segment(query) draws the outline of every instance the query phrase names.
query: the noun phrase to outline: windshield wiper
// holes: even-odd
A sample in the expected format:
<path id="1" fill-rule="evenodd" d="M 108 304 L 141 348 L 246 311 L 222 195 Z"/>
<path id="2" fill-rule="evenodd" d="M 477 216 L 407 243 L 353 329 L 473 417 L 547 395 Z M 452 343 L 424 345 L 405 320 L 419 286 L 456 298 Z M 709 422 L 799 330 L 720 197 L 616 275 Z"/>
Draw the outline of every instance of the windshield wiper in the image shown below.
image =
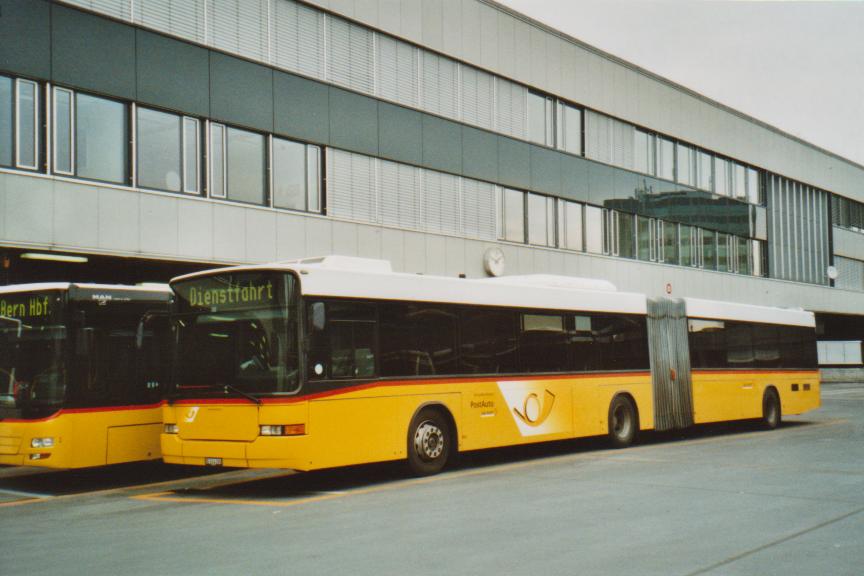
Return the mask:
<path id="1" fill-rule="evenodd" d="M 223 387 L 226 394 L 230 391 L 235 393 L 253 402 L 258 405 L 261 405 L 262 403 L 261 399 L 234 386 L 230 384 L 224 384 Z"/>

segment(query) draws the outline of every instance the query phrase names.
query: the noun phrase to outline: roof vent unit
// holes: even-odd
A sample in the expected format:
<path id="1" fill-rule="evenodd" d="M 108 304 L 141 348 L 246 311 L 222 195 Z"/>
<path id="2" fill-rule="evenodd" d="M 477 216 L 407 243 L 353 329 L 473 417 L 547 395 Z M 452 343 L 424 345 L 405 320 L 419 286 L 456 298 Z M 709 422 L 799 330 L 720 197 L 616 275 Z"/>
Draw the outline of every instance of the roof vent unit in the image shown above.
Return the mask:
<path id="1" fill-rule="evenodd" d="M 391 263 L 387 260 L 365 258 L 335 255 L 307 258 L 286 262 L 284 264 L 294 264 L 308 266 L 314 268 L 333 270 L 352 271 L 372 273 L 392 273 Z"/>
<path id="2" fill-rule="evenodd" d="M 608 291 L 612 292 L 617 291 L 617 287 L 609 281 L 599 279 L 543 274 L 532 274 L 528 275 L 516 275 L 481 279 L 483 282 L 496 283 L 516 286 L 557 288 L 577 290 Z"/>

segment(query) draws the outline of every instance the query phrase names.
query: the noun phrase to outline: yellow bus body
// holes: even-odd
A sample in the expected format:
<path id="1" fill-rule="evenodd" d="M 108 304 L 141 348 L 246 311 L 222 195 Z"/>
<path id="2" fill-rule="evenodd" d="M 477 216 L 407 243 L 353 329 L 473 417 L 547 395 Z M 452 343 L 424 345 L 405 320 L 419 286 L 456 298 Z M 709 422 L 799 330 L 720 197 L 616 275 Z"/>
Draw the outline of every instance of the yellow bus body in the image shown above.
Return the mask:
<path id="1" fill-rule="evenodd" d="M 651 375 L 647 372 L 494 378 L 382 381 L 291 399 L 263 398 L 260 406 L 243 398 L 182 400 L 163 406 L 164 423 L 177 425 L 177 434 L 161 434 L 162 458 L 169 463 L 193 465 L 215 464 L 238 467 L 267 467 L 309 470 L 407 458 L 408 429 L 413 416 L 426 405 L 443 406 L 452 417 L 459 451 L 466 451 L 607 434 L 609 405 L 617 394 L 628 394 L 636 403 L 641 431 L 653 429 L 654 414 Z M 692 375 L 695 421 L 701 423 L 762 417 L 762 395 L 767 386 L 774 386 L 780 395 L 783 414 L 797 414 L 820 407 L 818 371 L 772 372 L 695 371 Z M 260 436 L 261 425 L 303 426 L 303 433 L 291 436 Z"/>
<path id="2" fill-rule="evenodd" d="M 159 437 L 162 427 L 161 422 L 162 410 L 159 404 L 114 408 L 64 409 L 49 417 L 37 420 L 0 420 L 0 465 L 24 465 L 54 468 L 80 468 L 160 458 Z M 33 438 L 53 438 L 53 447 L 32 447 Z"/>

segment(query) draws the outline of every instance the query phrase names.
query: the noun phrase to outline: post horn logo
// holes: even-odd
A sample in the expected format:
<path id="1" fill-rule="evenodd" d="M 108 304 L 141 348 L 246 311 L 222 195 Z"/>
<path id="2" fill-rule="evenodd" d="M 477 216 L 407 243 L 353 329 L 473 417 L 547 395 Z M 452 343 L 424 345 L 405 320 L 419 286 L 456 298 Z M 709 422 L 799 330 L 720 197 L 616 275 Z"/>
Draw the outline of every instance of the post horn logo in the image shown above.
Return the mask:
<path id="1" fill-rule="evenodd" d="M 545 391 L 543 400 L 541 401 L 537 394 L 532 392 L 526 396 L 521 411 L 515 407 L 513 409 L 514 413 L 527 425 L 533 427 L 539 426 L 547 419 L 551 412 L 555 401 L 555 395 L 547 389 Z"/>
<path id="2" fill-rule="evenodd" d="M 194 406 L 189 409 L 186 413 L 185 418 L 185 423 L 192 423 L 195 419 L 199 410 L 199 406 Z"/>

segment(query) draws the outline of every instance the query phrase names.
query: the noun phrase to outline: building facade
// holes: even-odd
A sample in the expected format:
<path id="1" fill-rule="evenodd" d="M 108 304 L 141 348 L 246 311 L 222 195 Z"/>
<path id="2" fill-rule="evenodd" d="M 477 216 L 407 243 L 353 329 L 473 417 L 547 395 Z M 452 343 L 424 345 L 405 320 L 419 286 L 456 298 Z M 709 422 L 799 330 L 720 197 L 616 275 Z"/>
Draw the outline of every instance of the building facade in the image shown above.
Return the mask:
<path id="1" fill-rule="evenodd" d="M 503 250 L 505 274 L 549 273 L 603 278 L 626 290 L 805 308 L 818 314 L 825 364 L 860 366 L 864 303 L 864 168 L 567 36 L 488 0 L 0 0 L 0 284 L 59 279 L 116 282 L 154 281 L 216 264 L 254 263 L 328 254 L 390 259 L 396 271 L 484 277 L 489 247 Z"/>

